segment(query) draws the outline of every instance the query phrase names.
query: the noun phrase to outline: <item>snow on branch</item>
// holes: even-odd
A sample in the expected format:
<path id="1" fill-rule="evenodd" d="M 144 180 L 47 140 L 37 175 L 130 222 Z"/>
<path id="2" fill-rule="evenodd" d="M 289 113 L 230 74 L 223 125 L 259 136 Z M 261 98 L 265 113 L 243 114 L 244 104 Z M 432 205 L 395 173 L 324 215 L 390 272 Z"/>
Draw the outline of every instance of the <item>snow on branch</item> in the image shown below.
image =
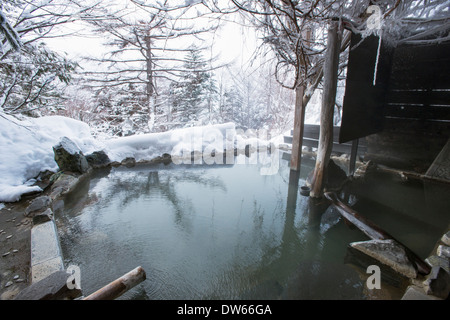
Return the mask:
<path id="1" fill-rule="evenodd" d="M 13 27 L 11 26 L 6 17 L 0 9 L 0 32 L 4 37 L 5 39 L 7 44 L 14 50 L 18 50 L 22 45 L 22 43 L 19 35 Z M 0 40 L 0 52 L 3 53 L 4 51 L 3 47 L 5 41 L 1 39 Z"/>

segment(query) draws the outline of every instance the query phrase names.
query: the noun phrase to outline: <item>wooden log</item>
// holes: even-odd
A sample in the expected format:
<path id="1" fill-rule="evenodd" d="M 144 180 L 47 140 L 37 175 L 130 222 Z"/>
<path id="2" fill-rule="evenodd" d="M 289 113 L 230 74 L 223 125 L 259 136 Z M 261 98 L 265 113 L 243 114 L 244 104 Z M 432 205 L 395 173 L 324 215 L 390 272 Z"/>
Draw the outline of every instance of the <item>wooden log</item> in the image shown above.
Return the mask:
<path id="1" fill-rule="evenodd" d="M 394 240 L 404 248 L 413 263 L 415 263 L 418 269 L 418 272 L 425 275 L 430 273 L 431 267 L 407 247 L 388 233 L 375 224 L 371 221 L 362 216 L 357 212 L 339 200 L 336 194 L 332 192 L 325 192 L 324 195 L 328 200 L 330 200 L 337 210 L 338 210 L 342 217 L 356 227 L 366 235 L 370 238 L 374 240 L 385 240 L 390 239 Z"/>
<path id="2" fill-rule="evenodd" d="M 325 173 L 331 154 L 333 143 L 333 120 L 337 86 L 337 84 L 341 36 L 339 32 L 339 23 L 333 21 L 328 31 L 327 50 L 325 57 L 324 68 L 324 75 L 323 96 L 321 112 L 319 142 L 315 167 L 311 183 L 311 197 L 322 197 L 323 181 Z"/>
<path id="3" fill-rule="evenodd" d="M 397 169 L 385 167 L 378 165 L 377 165 L 374 170 L 378 172 L 384 173 L 399 177 L 403 180 L 412 179 L 418 180 L 422 180 L 446 184 L 450 184 L 450 180 L 437 177 L 430 176 L 426 174 L 421 174 L 416 172 L 408 171 Z"/>
<path id="4" fill-rule="evenodd" d="M 143 268 L 139 266 L 129 272 L 88 296 L 82 300 L 111 300 L 115 299 L 119 297 L 132 288 L 146 279 L 146 274 Z"/>

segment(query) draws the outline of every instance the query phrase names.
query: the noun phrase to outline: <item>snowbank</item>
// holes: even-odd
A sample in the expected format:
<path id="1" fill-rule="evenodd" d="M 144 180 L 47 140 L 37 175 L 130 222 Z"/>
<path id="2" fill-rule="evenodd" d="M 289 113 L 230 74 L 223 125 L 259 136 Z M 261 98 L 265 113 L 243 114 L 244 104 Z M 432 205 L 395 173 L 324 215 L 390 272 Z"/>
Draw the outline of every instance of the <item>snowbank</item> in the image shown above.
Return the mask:
<path id="1" fill-rule="evenodd" d="M 33 186 L 36 177 L 42 172 L 48 170 L 56 172 L 58 167 L 54 159 L 53 147 L 65 136 L 74 141 L 83 153 L 87 154 L 101 150 L 105 151 L 112 161 L 120 161 L 128 157 L 133 157 L 138 161 L 144 159 L 151 159 L 165 153 L 173 154 L 177 150 L 185 149 L 202 151 L 206 145 L 220 147 L 218 137 L 234 133 L 235 127 L 233 123 L 210 126 L 181 129 L 162 133 L 145 134 L 106 140 L 96 140 L 91 134 L 91 130 L 87 124 L 73 119 L 60 116 L 52 116 L 37 118 L 27 118 L 22 120 L 0 113 L 0 178 L 0 202 L 14 202 L 19 200 L 23 194 L 42 190 L 37 186 Z"/>
<path id="2" fill-rule="evenodd" d="M 91 136 L 89 125 L 69 118 L 58 116 L 53 116 L 38 118 L 29 118 L 22 120 L 0 113 L 0 202 L 12 202 L 20 200 L 22 194 L 35 191 L 42 191 L 39 187 L 31 185 L 35 182 L 34 178 L 42 171 L 48 170 L 57 172 L 58 167 L 55 161 L 52 147 L 57 143 L 61 137 L 66 136 L 73 140 L 80 148 L 85 153 L 89 153 L 98 149 L 102 149 L 102 145 Z"/>
<path id="3" fill-rule="evenodd" d="M 165 153 L 173 155 L 179 153 L 183 150 L 194 151 L 202 151 L 207 147 L 214 147 L 218 150 L 224 150 L 223 138 L 228 137 L 234 137 L 235 133 L 235 123 L 224 123 L 226 124 L 211 125 L 179 129 L 165 132 L 144 134 L 117 138 L 104 141 L 106 149 L 105 151 L 108 155 L 111 161 L 120 161 L 128 157 L 133 157 L 137 161 L 145 159 L 150 159 Z"/>
<path id="4" fill-rule="evenodd" d="M 129 156 L 138 160 L 149 160 L 165 153 L 175 156 L 189 154 L 193 151 L 205 151 L 222 150 L 237 146 L 244 148 L 246 143 L 255 146 L 267 145 L 268 142 L 254 137 L 247 136 L 235 129 L 235 123 L 229 123 L 187 128 L 160 133 L 154 133 L 102 140 L 92 137 L 90 127 L 85 123 L 73 119 L 60 116 L 50 116 L 38 118 L 27 118 L 20 120 L 0 112 L 0 202 L 14 202 L 19 200 L 23 194 L 35 191 L 42 191 L 39 187 L 33 185 L 38 174 L 47 170 L 55 172 L 59 169 L 54 159 L 53 146 L 57 144 L 62 137 L 67 137 L 73 141 L 85 155 L 97 151 L 103 150 L 107 154 L 111 161 L 121 161 Z"/>

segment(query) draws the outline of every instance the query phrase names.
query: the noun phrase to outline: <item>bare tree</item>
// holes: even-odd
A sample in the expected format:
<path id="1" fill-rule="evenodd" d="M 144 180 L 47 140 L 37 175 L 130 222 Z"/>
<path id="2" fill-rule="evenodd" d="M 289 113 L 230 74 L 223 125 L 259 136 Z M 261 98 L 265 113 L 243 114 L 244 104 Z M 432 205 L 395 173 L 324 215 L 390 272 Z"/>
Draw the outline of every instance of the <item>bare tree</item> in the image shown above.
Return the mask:
<path id="1" fill-rule="evenodd" d="M 188 61 L 184 58 L 193 43 L 200 43 L 200 48 L 206 48 L 202 36 L 217 29 L 217 23 L 197 27 L 193 19 L 200 16 L 186 17 L 186 10 L 192 6 L 171 5 L 167 0 L 155 5 L 146 5 L 136 1 L 131 1 L 132 6 L 115 14 L 104 12 L 108 19 L 96 20 L 91 21 L 96 31 L 104 33 L 109 39 L 106 45 L 112 48 L 104 57 L 90 57 L 89 60 L 106 66 L 95 71 L 86 72 L 86 85 L 98 92 L 114 89 L 121 101 L 115 101 L 124 109 L 129 109 L 128 117 L 139 112 L 145 120 L 142 125 L 149 121 L 150 128 L 158 113 L 165 112 L 166 108 L 158 110 L 158 102 L 156 98 L 170 82 L 178 81 L 182 73 L 188 71 L 184 68 Z M 210 65 L 214 59 L 209 60 Z"/>

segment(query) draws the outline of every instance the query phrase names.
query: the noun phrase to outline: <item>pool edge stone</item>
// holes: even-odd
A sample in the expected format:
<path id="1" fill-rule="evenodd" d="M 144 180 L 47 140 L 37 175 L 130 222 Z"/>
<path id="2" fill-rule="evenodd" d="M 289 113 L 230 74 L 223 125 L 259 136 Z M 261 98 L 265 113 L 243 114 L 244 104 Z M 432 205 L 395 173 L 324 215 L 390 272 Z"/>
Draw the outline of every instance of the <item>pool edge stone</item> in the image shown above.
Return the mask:
<path id="1" fill-rule="evenodd" d="M 33 283 L 41 280 L 53 273 L 59 271 L 64 270 L 64 266 L 55 222 L 52 220 L 33 226 L 31 230 L 31 282 Z"/>

